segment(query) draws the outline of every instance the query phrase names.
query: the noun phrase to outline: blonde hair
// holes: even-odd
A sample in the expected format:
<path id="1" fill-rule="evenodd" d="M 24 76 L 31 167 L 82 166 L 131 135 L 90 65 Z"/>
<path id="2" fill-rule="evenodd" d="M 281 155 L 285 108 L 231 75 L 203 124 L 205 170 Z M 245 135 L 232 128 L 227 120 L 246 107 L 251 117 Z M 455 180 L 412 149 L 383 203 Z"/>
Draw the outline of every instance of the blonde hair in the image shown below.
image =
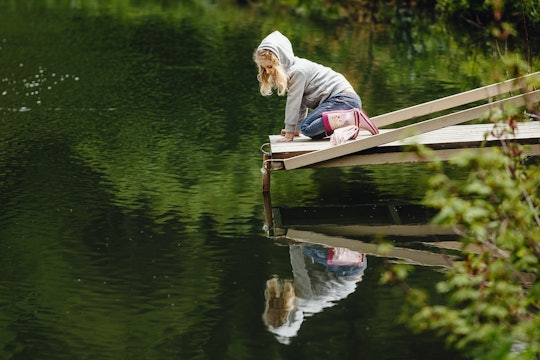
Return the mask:
<path id="1" fill-rule="evenodd" d="M 263 320 L 266 326 L 270 326 L 276 328 L 281 326 L 286 323 L 289 313 L 295 308 L 295 292 L 293 284 L 291 280 L 280 280 L 277 278 L 272 278 L 266 282 L 265 299 L 266 303 L 265 310 L 263 314 Z"/>
<path id="2" fill-rule="evenodd" d="M 260 93 L 264 96 L 268 96 L 272 94 L 272 90 L 276 88 L 278 95 L 282 96 L 285 95 L 288 89 L 288 76 L 285 70 L 275 54 L 271 51 L 266 49 L 260 49 L 255 52 L 253 58 L 258 67 L 258 73 L 257 78 L 260 84 Z M 276 72 L 272 75 L 268 74 L 265 69 L 260 63 L 263 60 L 269 61 Z"/>

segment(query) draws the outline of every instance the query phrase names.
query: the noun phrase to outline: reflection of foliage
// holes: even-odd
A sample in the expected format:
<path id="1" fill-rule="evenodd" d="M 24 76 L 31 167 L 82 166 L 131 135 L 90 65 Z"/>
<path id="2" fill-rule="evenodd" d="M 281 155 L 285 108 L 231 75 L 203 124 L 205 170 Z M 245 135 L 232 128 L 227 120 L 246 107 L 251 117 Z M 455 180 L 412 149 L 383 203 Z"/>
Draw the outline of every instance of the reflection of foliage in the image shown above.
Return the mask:
<path id="1" fill-rule="evenodd" d="M 209 261 L 213 252 L 204 236 L 192 233 L 183 236 L 163 226 L 164 233 L 152 238 L 143 231 L 147 222 L 140 214 L 124 215 L 108 202 L 108 195 L 103 191 L 107 186 L 100 182 L 100 177 L 75 159 L 66 162 L 67 147 L 31 142 L 41 150 L 35 152 L 23 169 L 12 168 L 17 174 L 20 190 L 16 198 L 18 204 L 2 202 L 8 206 L 0 231 L 3 250 L 0 266 L 3 276 L 0 287 L 0 300 L 4 314 L 0 322 L 4 331 L 0 340 L 3 355 L 27 357 L 44 353 L 51 348 L 61 352 L 58 358 L 77 357 L 69 352 L 90 354 L 103 359 L 106 353 L 150 351 L 155 344 L 179 337 L 196 329 L 201 333 L 209 330 L 200 326 L 201 306 L 209 311 L 213 308 L 219 282 L 214 266 Z M 147 298 L 152 293 L 151 300 L 146 303 L 147 311 L 134 310 L 132 304 Z M 30 331 L 33 335 L 22 343 L 17 337 Z M 126 350 L 134 344 L 141 347 L 136 350 Z M 201 348 L 203 344 L 194 344 L 193 348 Z M 81 350 L 84 343 L 88 348 Z"/>
<path id="2" fill-rule="evenodd" d="M 437 290 L 448 297 L 443 305 L 429 305 L 425 293 L 414 289 L 409 289 L 411 304 L 407 317 L 413 327 L 419 330 L 434 330 L 447 339 L 448 343 L 476 359 L 537 359 L 540 354 L 538 339 L 540 335 L 540 271 L 540 220 L 538 210 L 540 206 L 540 173 L 537 164 L 528 165 L 521 154 L 523 146 L 507 141 L 502 141 L 501 147 L 484 152 L 465 152 L 451 161 L 452 165 L 469 171 L 468 177 L 462 180 L 453 179 L 440 172 L 432 177 L 426 199 L 426 204 L 440 210 L 434 221 L 439 224 L 454 226 L 462 238 L 464 260 L 456 262 L 446 275 L 446 280 L 437 284 Z M 524 116 L 516 109 L 490 112 L 489 117 L 497 126 L 496 133 L 513 133 L 515 122 Z M 406 275 L 403 268 L 395 268 L 393 272 L 387 273 L 385 279 L 403 280 Z M 530 106 L 529 111 L 539 111 Z"/>

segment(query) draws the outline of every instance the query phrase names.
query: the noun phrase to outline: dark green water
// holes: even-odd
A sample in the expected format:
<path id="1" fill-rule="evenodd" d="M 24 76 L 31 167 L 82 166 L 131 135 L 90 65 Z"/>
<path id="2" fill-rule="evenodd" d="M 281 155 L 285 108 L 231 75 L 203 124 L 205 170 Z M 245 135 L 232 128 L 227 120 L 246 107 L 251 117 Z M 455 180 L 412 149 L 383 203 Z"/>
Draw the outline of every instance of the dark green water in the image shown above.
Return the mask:
<path id="1" fill-rule="evenodd" d="M 347 75 L 360 93 L 368 113 L 375 115 L 475 87 L 474 63 L 465 49 L 460 51 L 453 39 L 433 28 L 405 36 L 397 29 L 326 29 L 293 19 L 258 17 L 241 10 L 224 10 L 212 5 L 197 7 L 178 2 L 138 2 L 30 1 L 0 1 L 0 337 L 0 359 L 456 359 L 435 336 L 414 334 L 397 320 L 405 297 L 399 289 L 378 284 L 385 259 L 368 255 L 368 266 L 354 293 L 306 319 L 289 345 L 280 344 L 262 323 L 265 281 L 275 275 L 292 278 L 289 250 L 265 236 L 260 171 L 262 157 L 258 147 L 281 128 L 284 100 L 276 97 L 269 99 L 260 97 L 251 53 L 262 37 L 277 27 L 292 38 L 298 54 L 330 65 Z M 423 165 L 391 165 L 349 169 L 309 170 L 273 174 L 272 195 L 274 205 L 284 207 L 373 204 L 419 203 L 429 173 Z M 442 275 L 431 267 L 419 266 L 411 281 L 429 289 Z M 358 211 L 358 219 L 369 220 L 370 212 Z M 368 243 L 377 234 L 360 237 Z"/>

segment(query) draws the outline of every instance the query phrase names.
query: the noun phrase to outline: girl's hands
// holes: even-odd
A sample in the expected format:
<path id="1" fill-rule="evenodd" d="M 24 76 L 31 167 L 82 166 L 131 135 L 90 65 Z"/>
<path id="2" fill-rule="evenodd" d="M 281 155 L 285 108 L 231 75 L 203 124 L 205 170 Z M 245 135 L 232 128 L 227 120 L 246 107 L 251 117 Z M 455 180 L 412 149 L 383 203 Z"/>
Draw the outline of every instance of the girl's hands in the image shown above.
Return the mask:
<path id="1" fill-rule="evenodd" d="M 295 137 L 295 133 L 291 133 L 287 132 L 283 133 L 282 131 L 283 138 L 282 138 L 277 141 L 282 142 L 289 142 L 293 141 L 294 137 Z"/>
<path id="2" fill-rule="evenodd" d="M 281 131 L 281 135 L 285 137 L 277 141 L 284 142 L 288 142 L 293 141 L 294 137 L 299 135 L 301 134 L 297 131 L 293 133 L 286 132 L 283 128 Z"/>

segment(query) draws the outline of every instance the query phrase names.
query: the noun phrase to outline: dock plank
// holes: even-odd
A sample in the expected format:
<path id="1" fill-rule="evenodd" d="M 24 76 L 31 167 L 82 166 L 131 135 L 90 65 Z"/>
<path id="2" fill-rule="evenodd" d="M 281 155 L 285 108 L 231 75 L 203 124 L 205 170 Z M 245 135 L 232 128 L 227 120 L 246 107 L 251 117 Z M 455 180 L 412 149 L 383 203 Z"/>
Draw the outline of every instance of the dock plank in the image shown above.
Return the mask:
<path id="1" fill-rule="evenodd" d="M 484 140 L 495 142 L 500 139 L 492 135 L 485 136 L 493 129 L 493 124 L 475 124 L 471 125 L 455 125 L 399 140 L 379 145 L 371 153 L 391 152 L 392 148 L 401 147 L 412 144 L 420 144 L 435 148 L 458 148 L 475 146 L 479 146 Z M 291 142 L 278 142 L 283 137 L 280 135 L 269 135 L 271 153 L 274 159 L 283 159 L 315 151 L 325 150 L 331 147 L 329 139 L 319 140 L 313 140 L 302 135 L 296 138 Z M 540 140 L 540 121 L 518 123 L 515 139 L 524 143 L 537 144 Z M 357 139 L 367 138 L 373 136 L 366 131 L 360 133 Z M 388 129 L 380 129 L 381 134 L 393 131 Z M 368 153 L 368 149 L 364 152 Z"/>

